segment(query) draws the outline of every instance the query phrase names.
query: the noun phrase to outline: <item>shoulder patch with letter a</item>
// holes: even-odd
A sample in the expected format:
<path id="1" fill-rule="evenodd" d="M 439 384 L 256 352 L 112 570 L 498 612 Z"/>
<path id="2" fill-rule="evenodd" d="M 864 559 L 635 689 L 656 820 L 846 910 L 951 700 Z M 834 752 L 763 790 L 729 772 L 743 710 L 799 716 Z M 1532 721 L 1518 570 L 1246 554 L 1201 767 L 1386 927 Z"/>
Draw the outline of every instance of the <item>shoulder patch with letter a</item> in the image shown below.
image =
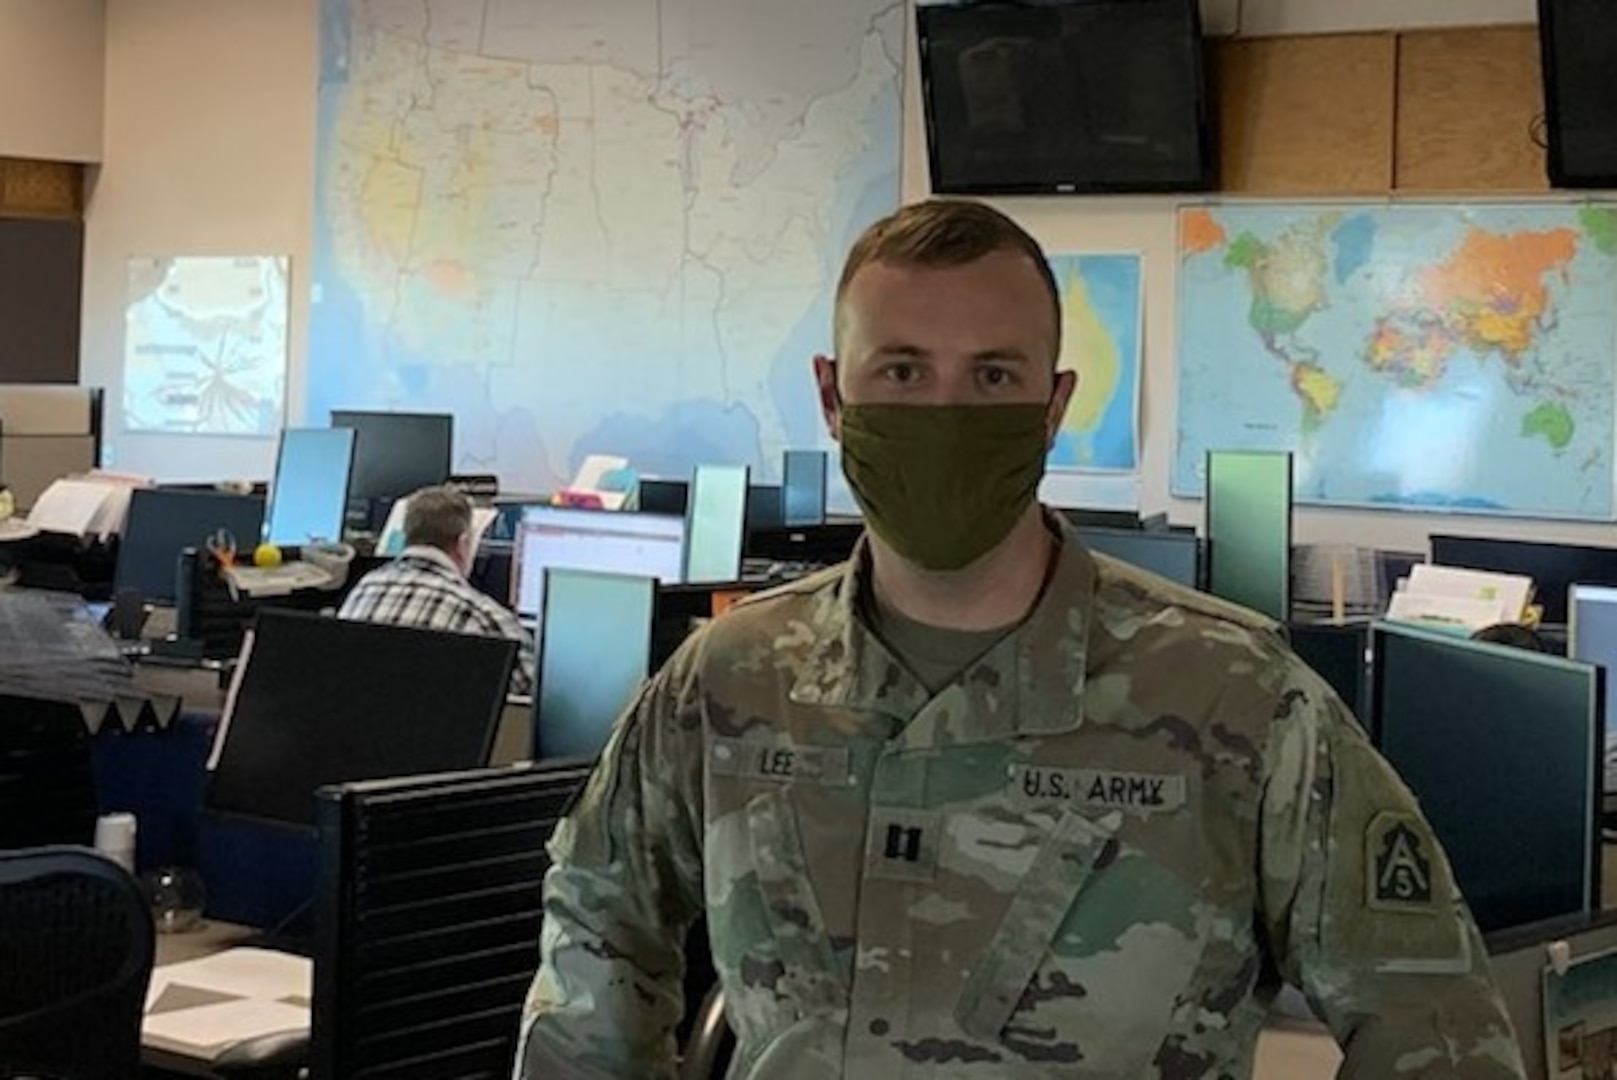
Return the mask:
<path id="1" fill-rule="evenodd" d="M 1433 864 L 1434 848 L 1429 829 L 1413 814 L 1384 811 L 1370 820 L 1365 836 L 1366 904 L 1373 909 L 1418 913 L 1433 911 Z"/>

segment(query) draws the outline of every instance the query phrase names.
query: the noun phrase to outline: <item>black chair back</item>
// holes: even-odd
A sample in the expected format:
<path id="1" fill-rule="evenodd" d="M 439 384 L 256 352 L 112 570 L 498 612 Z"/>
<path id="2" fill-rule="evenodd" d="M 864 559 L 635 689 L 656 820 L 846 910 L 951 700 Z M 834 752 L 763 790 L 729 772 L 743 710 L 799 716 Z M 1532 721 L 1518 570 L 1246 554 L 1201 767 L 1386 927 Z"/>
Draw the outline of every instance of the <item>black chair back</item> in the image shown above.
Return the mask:
<path id="1" fill-rule="evenodd" d="M 50 1077 L 56 1080 L 140 1080 L 141 1025 L 154 958 L 155 927 L 149 906 L 136 880 L 121 867 L 88 848 L 55 846 L 0 853 L 0 1014 L 0 1074 Z"/>
<path id="2" fill-rule="evenodd" d="M 93 840 L 97 811 L 89 733 L 79 707 L 72 702 L 0 693 L 0 850 L 59 844 L 89 845 Z"/>

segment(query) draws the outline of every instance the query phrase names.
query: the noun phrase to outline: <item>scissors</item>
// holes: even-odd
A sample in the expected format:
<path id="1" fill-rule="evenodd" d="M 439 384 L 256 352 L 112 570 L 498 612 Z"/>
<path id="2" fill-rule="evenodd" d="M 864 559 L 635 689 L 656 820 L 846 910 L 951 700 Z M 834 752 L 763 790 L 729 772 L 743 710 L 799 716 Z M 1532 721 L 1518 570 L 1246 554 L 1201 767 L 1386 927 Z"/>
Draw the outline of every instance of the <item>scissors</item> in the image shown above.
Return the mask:
<path id="1" fill-rule="evenodd" d="M 205 544 L 206 549 L 218 562 L 223 567 L 233 567 L 236 560 L 237 550 L 237 542 L 235 537 L 228 529 L 220 528 L 207 537 Z"/>

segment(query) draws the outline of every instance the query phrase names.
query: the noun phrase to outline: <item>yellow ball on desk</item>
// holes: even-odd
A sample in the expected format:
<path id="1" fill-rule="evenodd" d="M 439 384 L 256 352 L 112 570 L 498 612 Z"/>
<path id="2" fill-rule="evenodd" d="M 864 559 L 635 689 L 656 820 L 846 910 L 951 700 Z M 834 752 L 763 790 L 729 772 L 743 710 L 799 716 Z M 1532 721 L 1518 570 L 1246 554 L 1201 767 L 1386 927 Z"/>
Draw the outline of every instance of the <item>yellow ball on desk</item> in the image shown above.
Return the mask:
<path id="1" fill-rule="evenodd" d="M 255 548 L 253 555 L 253 562 L 255 566 L 262 568 L 273 568 L 281 565 L 283 560 L 282 550 L 277 546 L 267 543 L 262 543 Z"/>

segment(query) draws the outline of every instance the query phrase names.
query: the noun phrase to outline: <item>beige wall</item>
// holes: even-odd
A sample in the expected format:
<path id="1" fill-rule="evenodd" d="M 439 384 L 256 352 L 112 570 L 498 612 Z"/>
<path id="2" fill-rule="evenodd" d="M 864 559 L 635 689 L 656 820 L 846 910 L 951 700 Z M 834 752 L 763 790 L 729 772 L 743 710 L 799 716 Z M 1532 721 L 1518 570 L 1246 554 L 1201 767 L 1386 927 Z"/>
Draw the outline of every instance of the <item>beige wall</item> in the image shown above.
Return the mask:
<path id="1" fill-rule="evenodd" d="M 84 379 L 103 382 L 115 394 L 122 337 L 123 259 L 146 252 L 285 251 L 293 256 L 291 416 L 300 416 L 307 332 L 318 26 L 315 0 L 107 0 L 107 163 L 90 207 L 85 290 Z M 1143 510 L 1169 510 L 1176 521 L 1199 522 L 1200 504 L 1167 497 L 1175 402 L 1173 198 L 1065 198 L 1000 201 L 1054 249 L 1139 250 L 1144 257 L 1147 286 L 1145 344 Z M 1371 26 L 1532 22 L 1535 0 L 1361 0 L 1244 0 L 1240 14 L 1245 33 L 1312 32 Z M 1357 511 L 1303 510 L 1299 515 L 1299 539 L 1422 549 L 1431 530 L 1617 543 L 1617 531 L 1610 526 Z M 197 445 L 198 476 L 267 476 L 273 464 L 273 446 L 240 439 Z M 925 193 L 925 153 L 914 75 L 906 88 L 904 191 L 911 198 Z M 113 432 L 111 438 L 125 460 L 139 459 L 139 445 Z"/>
<path id="2" fill-rule="evenodd" d="M 291 254 L 290 416 L 299 416 L 308 322 L 308 281 L 312 223 L 318 32 L 318 0 L 107 0 L 105 163 L 91 193 L 87 213 L 82 380 L 106 387 L 109 397 L 119 398 L 126 266 L 131 254 Z M 186 444 L 195 479 L 266 478 L 273 471 L 275 440 L 197 437 Z M 127 436 L 109 429 L 113 467 L 139 470 L 151 451 L 151 436 Z"/>
<path id="3" fill-rule="evenodd" d="M 83 162 L 99 161 L 102 155 L 103 101 L 103 37 L 105 0 L 0 0 L 0 156 Z"/>

